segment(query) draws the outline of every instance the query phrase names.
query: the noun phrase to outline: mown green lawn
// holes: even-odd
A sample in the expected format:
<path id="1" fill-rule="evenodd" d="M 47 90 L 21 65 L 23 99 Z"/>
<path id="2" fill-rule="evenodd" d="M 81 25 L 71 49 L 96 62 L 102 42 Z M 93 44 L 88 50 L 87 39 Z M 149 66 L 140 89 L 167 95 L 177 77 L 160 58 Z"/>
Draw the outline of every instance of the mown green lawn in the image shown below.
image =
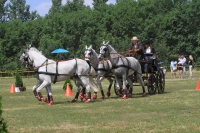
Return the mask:
<path id="1" fill-rule="evenodd" d="M 166 84 L 165 93 L 145 97 L 141 97 L 142 90 L 140 86 L 134 86 L 134 96 L 125 100 L 118 98 L 114 93 L 112 88 L 111 97 L 104 100 L 101 99 L 100 91 L 98 94 L 98 99 L 88 104 L 79 100 L 77 103 L 73 103 L 69 102 L 74 98 L 64 96 L 64 92 L 62 89 L 64 82 L 60 82 L 52 85 L 53 89 L 53 94 L 55 103 L 51 106 L 46 105 L 44 102 L 40 102 L 33 96 L 32 89 L 37 80 L 34 78 L 23 78 L 23 81 L 27 88 L 26 92 L 14 93 L 9 92 L 11 84 L 15 82 L 15 78 L 1 78 L 0 83 L 0 95 L 3 97 L 2 102 L 3 117 L 7 122 L 9 133 L 50 133 L 48 132 L 57 133 L 101 133 L 120 133 L 124 132 L 128 133 L 132 132 L 137 133 L 145 133 L 168 132 L 173 133 L 178 132 L 182 133 L 187 132 L 189 133 L 200 132 L 200 91 L 195 91 L 199 79 L 197 71 L 195 79 L 174 79 L 166 78 Z M 105 79 L 103 83 L 105 94 L 108 83 Z M 45 90 L 42 90 L 43 95 L 46 95 Z M 75 94 L 76 88 L 73 89 L 73 94 Z M 171 76 L 168 73 L 167 76 Z"/>

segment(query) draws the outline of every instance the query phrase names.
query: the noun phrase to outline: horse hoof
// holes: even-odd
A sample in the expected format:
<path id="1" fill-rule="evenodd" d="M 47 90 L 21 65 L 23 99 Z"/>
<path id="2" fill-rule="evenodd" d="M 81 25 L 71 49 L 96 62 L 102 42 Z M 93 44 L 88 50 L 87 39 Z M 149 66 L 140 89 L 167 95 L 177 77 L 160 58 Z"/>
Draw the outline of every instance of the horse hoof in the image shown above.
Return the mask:
<path id="1" fill-rule="evenodd" d="M 50 107 L 53 103 L 53 101 L 50 101 L 48 104 Z"/>
<path id="2" fill-rule="evenodd" d="M 37 97 L 38 101 L 41 101 L 41 98 L 39 96 Z"/>
<path id="3" fill-rule="evenodd" d="M 79 99 L 83 99 L 84 97 L 83 93 L 80 93 L 79 97 L 81 98 Z"/>
<path id="4" fill-rule="evenodd" d="M 146 93 L 143 93 L 142 97 L 146 97 Z"/>
<path id="5" fill-rule="evenodd" d="M 126 99 L 127 98 L 125 94 L 122 98 L 122 99 Z"/>
<path id="6" fill-rule="evenodd" d="M 90 101 L 92 100 L 88 99 L 84 102 L 89 103 L 90 103 Z"/>
<path id="7" fill-rule="evenodd" d="M 97 95 L 95 93 L 93 96 L 93 99 L 97 99 Z"/>
<path id="8" fill-rule="evenodd" d="M 45 97 L 44 97 L 41 99 L 45 102 L 47 102 L 47 98 Z"/>
<path id="9" fill-rule="evenodd" d="M 85 95 L 84 93 L 84 97 L 87 101 L 88 97 L 86 94 Z"/>
<path id="10" fill-rule="evenodd" d="M 107 92 L 107 96 L 110 97 L 111 93 L 109 92 Z"/>
<path id="11" fill-rule="evenodd" d="M 132 94 L 129 94 L 128 97 L 131 98 L 132 98 Z"/>
<path id="12" fill-rule="evenodd" d="M 102 96 L 103 101 L 105 97 L 106 96 Z"/>
<path id="13" fill-rule="evenodd" d="M 72 103 L 77 102 L 77 99 L 74 99 L 71 101 Z"/>

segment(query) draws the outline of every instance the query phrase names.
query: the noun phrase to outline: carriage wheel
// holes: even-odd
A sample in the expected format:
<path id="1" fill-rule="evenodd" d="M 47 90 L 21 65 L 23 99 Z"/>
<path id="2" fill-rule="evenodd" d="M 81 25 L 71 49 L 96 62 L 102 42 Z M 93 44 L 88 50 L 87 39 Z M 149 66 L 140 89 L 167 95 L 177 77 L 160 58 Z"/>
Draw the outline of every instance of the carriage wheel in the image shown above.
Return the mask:
<path id="1" fill-rule="evenodd" d="M 156 93 L 156 79 L 153 73 L 152 73 L 149 78 L 148 83 L 147 85 L 149 94 L 152 95 Z"/>
<path id="2" fill-rule="evenodd" d="M 157 83 L 158 93 L 160 94 L 164 92 L 165 86 L 165 76 L 162 70 L 160 70 L 162 69 L 158 70 L 157 77 Z"/>

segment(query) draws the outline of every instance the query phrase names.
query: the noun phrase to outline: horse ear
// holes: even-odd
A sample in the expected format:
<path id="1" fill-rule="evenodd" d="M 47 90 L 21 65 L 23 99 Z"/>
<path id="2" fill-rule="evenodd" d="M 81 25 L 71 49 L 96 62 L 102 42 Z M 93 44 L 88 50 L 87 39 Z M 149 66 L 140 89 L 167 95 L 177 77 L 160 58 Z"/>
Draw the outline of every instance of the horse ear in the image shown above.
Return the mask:
<path id="1" fill-rule="evenodd" d="M 89 47 L 91 50 L 92 46 L 92 45 L 90 45 Z"/>
<path id="2" fill-rule="evenodd" d="M 86 50 L 87 48 L 87 44 L 85 48 Z"/>
<path id="3" fill-rule="evenodd" d="M 109 40 L 108 42 L 105 44 L 109 44 Z"/>
<path id="4" fill-rule="evenodd" d="M 105 41 L 103 41 L 103 44 L 105 44 Z"/>

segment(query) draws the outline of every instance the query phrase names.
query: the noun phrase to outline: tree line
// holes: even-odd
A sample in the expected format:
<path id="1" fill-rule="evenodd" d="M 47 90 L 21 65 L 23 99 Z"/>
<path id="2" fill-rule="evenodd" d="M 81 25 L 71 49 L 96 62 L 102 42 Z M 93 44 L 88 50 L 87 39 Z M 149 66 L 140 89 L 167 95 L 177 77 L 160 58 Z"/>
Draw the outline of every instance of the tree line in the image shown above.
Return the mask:
<path id="1" fill-rule="evenodd" d="M 20 69 L 24 67 L 19 61 L 20 56 L 28 43 L 42 51 L 45 56 L 49 58 L 55 58 L 55 55 L 51 54 L 51 51 L 58 48 L 65 48 L 70 52 L 65 55 L 68 58 L 81 58 L 86 45 L 92 45 L 94 49 L 98 52 L 103 41 L 109 41 L 112 46 L 119 52 L 127 51 L 131 42 L 132 36 L 137 36 L 142 43 L 145 40 L 151 40 L 152 44 L 159 53 L 159 59 L 165 61 L 167 66 L 172 58 L 178 58 L 179 55 L 184 54 L 187 59 L 189 55 L 193 55 L 196 63 L 200 63 L 199 57 L 200 53 L 200 0 L 116 0 L 116 4 L 106 4 L 107 0 L 93 0 L 93 7 L 91 7 L 84 5 L 84 0 L 67 0 L 66 4 L 62 5 L 62 0 L 52 0 L 52 6 L 49 11 L 45 16 L 41 16 L 35 11 L 30 11 L 30 5 L 26 5 L 26 0 L 11 0 L 6 4 L 6 0 L 0 0 L 0 71 Z"/>

